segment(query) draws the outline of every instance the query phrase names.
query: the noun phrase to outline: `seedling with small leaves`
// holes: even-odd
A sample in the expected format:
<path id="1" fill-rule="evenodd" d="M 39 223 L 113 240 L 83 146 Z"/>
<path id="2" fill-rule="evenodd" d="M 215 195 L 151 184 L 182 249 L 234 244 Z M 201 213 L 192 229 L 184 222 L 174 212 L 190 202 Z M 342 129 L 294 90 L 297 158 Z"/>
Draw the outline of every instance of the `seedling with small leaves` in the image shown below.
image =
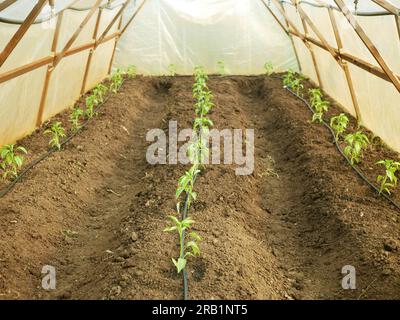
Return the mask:
<path id="1" fill-rule="evenodd" d="M 77 131 L 82 127 L 80 123 L 80 119 L 84 114 L 83 110 L 81 108 L 77 107 L 75 107 L 72 112 L 70 116 L 70 121 L 72 125 L 72 130 L 76 132 Z"/>
<path id="2" fill-rule="evenodd" d="M 346 129 L 349 122 L 349 118 L 343 113 L 339 114 L 341 115 L 333 116 L 331 119 L 330 124 L 333 129 L 335 133 L 335 138 L 337 142 L 339 140 L 339 136 L 344 133 Z"/>
<path id="3" fill-rule="evenodd" d="M 95 95 L 93 94 L 86 98 L 86 116 L 88 119 L 92 119 L 96 113 L 95 108 L 99 103 L 98 97 Z"/>
<path id="4" fill-rule="evenodd" d="M 61 150 L 61 139 L 66 136 L 65 131 L 66 130 L 62 127 L 62 123 L 60 122 L 55 122 L 51 127 L 51 128 L 44 131 L 44 134 L 51 134 L 51 139 L 49 143 L 50 146 L 58 150 Z"/>
<path id="5" fill-rule="evenodd" d="M 124 74 L 122 70 L 118 68 L 114 74 L 112 75 L 110 80 L 111 82 L 110 87 L 110 91 L 113 93 L 117 93 L 121 87 L 123 82 L 123 74 Z"/>
<path id="6" fill-rule="evenodd" d="M 380 194 L 384 192 L 385 192 L 390 195 L 394 188 L 397 187 L 398 182 L 398 178 L 396 175 L 397 171 L 399 171 L 400 167 L 400 162 L 392 160 L 382 160 L 375 163 L 378 165 L 383 165 L 385 168 L 385 175 L 379 175 L 377 178 L 377 182 L 380 183 L 380 187 L 379 192 Z"/>
<path id="7" fill-rule="evenodd" d="M 103 103 L 104 101 L 105 95 L 107 94 L 108 90 L 108 89 L 105 85 L 101 84 L 98 84 L 93 90 L 93 95 L 98 99 L 96 100 L 100 103 Z"/>
<path id="8" fill-rule="evenodd" d="M 344 150 L 345 155 L 350 158 L 350 160 L 351 164 L 360 163 L 361 161 L 362 154 L 362 150 L 366 148 L 369 144 L 369 140 L 367 136 L 363 133 L 359 131 L 353 134 L 349 134 L 345 137 L 345 141 L 347 145 Z"/>
<path id="9" fill-rule="evenodd" d="M 137 70 L 135 65 L 129 65 L 126 71 L 126 73 L 130 79 L 131 79 L 135 78 L 137 74 Z"/>
<path id="10" fill-rule="evenodd" d="M 176 74 L 176 66 L 173 64 L 169 64 L 168 67 L 168 72 L 169 76 L 174 77 Z"/>
<path id="11" fill-rule="evenodd" d="M 266 72 L 266 75 L 269 76 L 272 74 L 274 69 L 273 66 L 272 62 L 269 61 L 264 64 L 264 68 Z"/>
<path id="12" fill-rule="evenodd" d="M 283 85 L 287 87 L 294 91 L 299 97 L 301 93 L 301 92 L 304 88 L 304 85 L 302 84 L 303 78 L 302 76 L 293 71 L 294 70 L 289 69 L 285 76 L 283 78 Z"/>
<path id="13" fill-rule="evenodd" d="M 226 73 L 225 69 L 225 65 L 224 61 L 221 60 L 217 62 L 217 67 L 219 76 L 220 75 L 225 75 Z"/>
<path id="14" fill-rule="evenodd" d="M 23 154 L 27 154 L 27 150 L 21 146 L 16 147 L 14 144 L 7 144 L 2 147 L 0 151 L 1 158 L 0 167 L 2 170 L 2 177 L 5 181 L 9 176 L 18 177 L 18 169 L 22 167 L 24 160 Z"/>
<path id="15" fill-rule="evenodd" d="M 173 226 L 167 227 L 163 232 L 177 232 L 179 236 L 180 248 L 180 252 L 179 256 L 177 260 L 172 257 L 172 261 L 176 268 L 179 274 L 186 266 L 187 262 L 187 258 L 191 256 L 196 256 L 200 255 L 200 250 L 197 242 L 202 240 L 200 236 L 194 231 L 187 233 L 186 231 L 190 230 L 194 222 L 191 218 L 187 218 L 181 221 L 179 221 L 176 217 L 171 215 L 169 218 L 173 223 Z"/>

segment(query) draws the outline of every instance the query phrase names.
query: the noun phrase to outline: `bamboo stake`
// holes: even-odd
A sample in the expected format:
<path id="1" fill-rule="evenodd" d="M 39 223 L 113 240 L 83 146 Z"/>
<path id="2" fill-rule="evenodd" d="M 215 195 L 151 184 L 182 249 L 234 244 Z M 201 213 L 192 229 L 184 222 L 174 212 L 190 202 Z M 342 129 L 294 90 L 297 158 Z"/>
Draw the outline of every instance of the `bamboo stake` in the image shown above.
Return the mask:
<path id="1" fill-rule="evenodd" d="M 387 75 L 398 91 L 400 92 L 400 80 L 391 69 L 370 39 L 366 34 L 361 26 L 357 21 L 353 15 L 345 4 L 342 0 L 334 0 L 336 4 L 337 4 L 341 11 L 355 31 L 364 44 L 380 66 Z"/>
<path id="2" fill-rule="evenodd" d="M 21 40 L 32 24 L 40 13 L 43 7 L 44 7 L 48 0 L 39 0 L 37 4 L 33 8 L 25 20 L 8 43 L 0 55 L 0 67 L 2 66 L 10 55 Z"/>

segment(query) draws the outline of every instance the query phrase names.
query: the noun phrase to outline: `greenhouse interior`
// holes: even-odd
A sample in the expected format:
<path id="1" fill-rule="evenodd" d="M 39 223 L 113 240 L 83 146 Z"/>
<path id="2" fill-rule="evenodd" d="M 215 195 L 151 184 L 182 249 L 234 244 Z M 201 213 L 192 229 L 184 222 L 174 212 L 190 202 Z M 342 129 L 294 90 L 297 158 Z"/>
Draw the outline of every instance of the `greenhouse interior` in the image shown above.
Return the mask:
<path id="1" fill-rule="evenodd" d="M 400 300 L 400 293 L 400 0 L 35 0 L 0 0 L 0 300 Z"/>

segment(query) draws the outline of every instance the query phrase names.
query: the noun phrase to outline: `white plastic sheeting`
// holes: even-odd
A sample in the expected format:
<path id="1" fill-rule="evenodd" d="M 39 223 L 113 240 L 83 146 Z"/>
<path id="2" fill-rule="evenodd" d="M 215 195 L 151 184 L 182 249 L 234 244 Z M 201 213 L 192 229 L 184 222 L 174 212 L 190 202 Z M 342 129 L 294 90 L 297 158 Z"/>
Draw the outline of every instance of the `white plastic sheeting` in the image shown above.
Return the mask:
<path id="1" fill-rule="evenodd" d="M 217 62 L 223 60 L 227 74 L 259 74 L 265 72 L 263 66 L 268 61 L 272 62 L 277 71 L 282 71 L 290 68 L 297 69 L 297 63 L 290 40 L 259 0 L 148 0 L 134 22 L 119 43 L 116 59 L 116 66 L 126 66 L 130 64 L 135 64 L 139 73 L 148 74 L 168 74 L 168 65 L 173 64 L 179 74 L 192 74 L 194 65 L 203 65 L 209 73 L 217 72 Z M 127 9 L 124 20 L 126 21 L 138 7 L 139 1 L 134 1 Z"/>
<path id="2" fill-rule="evenodd" d="M 39 111 L 40 100 L 44 85 L 47 65 L 34 71 L 0 84 L 0 145 L 13 142 L 30 133 L 36 128 L 36 121 Z M 45 105 L 43 119 L 48 119 L 61 111 L 74 105 L 75 101 L 79 98 L 89 51 L 85 50 L 79 53 L 63 58 L 52 73 Z M 46 6 L 42 12 L 0 69 L 1 74 L 50 55 L 57 15 L 49 16 Z M 96 0 L 84 0 L 78 2 L 72 7 L 76 10 L 65 9 L 58 40 L 57 51 L 60 52 L 89 12 L 81 9 L 90 8 Z M 97 48 L 93 57 L 86 85 L 86 90 L 90 89 L 105 78 L 108 74 L 108 68 L 114 46 L 114 40 L 110 40 Z M 11 21 L 23 20 L 36 3 L 36 1 L 21 0 L 3 11 L 1 17 Z M 89 43 L 92 39 L 95 24 L 98 14 L 95 12 L 71 47 L 74 48 L 80 45 Z M 19 28 L 19 24 L 0 23 L 0 53 Z M 99 26 L 99 35 L 103 32 L 120 8 L 115 1 L 111 9 L 104 9 Z M 67 7 L 73 0 L 56 0 L 55 4 L 58 11 Z M 115 32 L 117 28 L 116 23 L 108 34 Z"/>

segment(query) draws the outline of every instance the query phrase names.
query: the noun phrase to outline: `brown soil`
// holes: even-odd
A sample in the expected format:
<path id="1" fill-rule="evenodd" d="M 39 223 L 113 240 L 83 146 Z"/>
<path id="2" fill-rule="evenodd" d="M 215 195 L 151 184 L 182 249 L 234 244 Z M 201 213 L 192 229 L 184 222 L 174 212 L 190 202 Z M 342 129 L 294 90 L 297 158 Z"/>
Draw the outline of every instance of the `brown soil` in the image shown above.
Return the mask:
<path id="1" fill-rule="evenodd" d="M 251 176 L 235 176 L 234 166 L 209 165 L 196 182 L 197 200 L 190 211 L 197 223 L 195 228 L 204 239 L 201 243 L 202 256 L 188 262 L 190 298 L 198 299 L 400 299 L 400 240 L 399 213 L 385 200 L 378 196 L 352 171 L 332 144 L 332 138 L 324 127 L 309 122 L 311 116 L 306 106 L 283 89 L 279 79 L 262 77 L 211 77 L 209 82 L 217 106 L 210 116 L 217 128 L 255 128 L 256 169 Z M 95 120 L 60 152 L 56 153 L 35 167 L 12 192 L 0 200 L 0 298 L 8 299 L 182 299 L 182 278 L 176 274 L 169 258 L 177 256 L 177 236 L 161 231 L 168 224 L 166 216 L 174 212 L 176 181 L 188 167 L 181 165 L 151 165 L 146 162 L 146 132 L 153 128 L 168 129 L 168 120 L 177 120 L 180 128 L 189 128 L 194 116 L 190 77 L 160 78 L 139 77 L 125 83 L 121 92 L 111 97 Z M 361 168 L 373 181 L 381 171 L 373 162 L 395 154 L 379 143 L 375 143 L 367 152 Z M 42 136 L 43 128 L 19 142 L 30 150 L 29 162 L 46 150 L 47 139 Z M 42 265 L 55 265 L 57 272 L 57 289 L 51 292 L 41 289 Z M 357 273 L 357 290 L 341 289 L 341 268 L 346 265 L 355 266 Z M 65 113 L 56 117 L 66 123 L 69 115 Z M 340 112 L 337 106 L 331 106 L 331 114 Z"/>

